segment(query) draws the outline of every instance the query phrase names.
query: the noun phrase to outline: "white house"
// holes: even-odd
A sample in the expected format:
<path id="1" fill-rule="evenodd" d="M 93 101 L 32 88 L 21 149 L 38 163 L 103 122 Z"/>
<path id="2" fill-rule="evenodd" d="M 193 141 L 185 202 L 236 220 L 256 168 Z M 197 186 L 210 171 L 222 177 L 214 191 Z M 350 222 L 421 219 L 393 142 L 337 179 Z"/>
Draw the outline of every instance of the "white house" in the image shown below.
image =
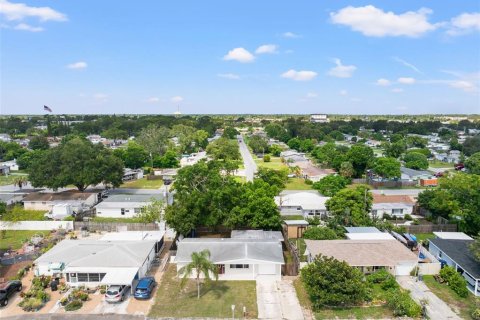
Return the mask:
<path id="1" fill-rule="evenodd" d="M 95 206 L 96 214 L 99 217 L 126 218 L 132 218 L 141 213 L 142 208 L 146 207 L 152 203 L 152 199 L 159 200 L 163 200 L 164 198 L 162 194 L 115 194 L 117 195 L 112 195 L 102 201 Z"/>
<path id="2" fill-rule="evenodd" d="M 372 217 L 381 219 L 385 213 L 390 216 L 402 218 L 407 214 L 411 215 L 413 213 L 413 209 L 416 203 L 410 196 L 404 195 L 392 195 L 376 194 L 372 194 L 373 200 L 372 208 L 370 213 Z"/>
<path id="3" fill-rule="evenodd" d="M 414 181 L 422 179 L 429 178 L 433 177 L 433 174 L 431 172 L 423 170 L 416 170 L 404 167 L 400 167 L 401 175 L 401 179 L 404 180 L 412 180 Z"/>
<path id="4" fill-rule="evenodd" d="M 480 263 L 475 258 L 469 247 L 475 240 L 471 240 L 459 239 L 459 236 L 456 236 L 452 239 L 439 238 L 429 239 L 429 252 L 439 260 L 442 264 L 446 264 L 453 267 L 457 271 L 467 280 L 467 289 L 477 296 L 480 296 Z"/>
<path id="5" fill-rule="evenodd" d="M 0 195 L 0 202 L 4 202 L 7 205 L 11 205 L 13 204 L 21 201 L 24 195 L 25 194 L 17 193 L 3 193 L 1 194 Z"/>
<path id="6" fill-rule="evenodd" d="M 275 197 L 275 202 L 280 211 L 280 214 L 284 216 L 299 215 L 312 218 L 316 216 L 320 218 L 325 217 L 327 214 L 326 201 L 331 198 L 322 196 L 317 192 L 300 191 L 302 192 L 283 192 L 278 196 Z"/>
<path id="7" fill-rule="evenodd" d="M 183 267 L 190 263 L 192 253 L 207 250 L 210 252 L 210 260 L 217 266 L 219 275 L 219 280 L 255 280 L 259 278 L 269 278 L 277 280 L 281 280 L 281 267 L 284 263 L 282 244 L 277 240 L 242 239 L 194 238 L 185 238 L 177 244 L 177 251 L 174 261 L 177 265 L 177 273 Z M 196 277 L 192 273 L 191 278 Z"/>
<path id="8" fill-rule="evenodd" d="M 133 287 L 135 281 L 146 275 L 152 264 L 155 258 L 155 241 L 113 241 L 91 240 L 63 240 L 36 260 L 34 271 L 35 275 L 51 275 L 63 277 L 68 285 L 75 287 L 81 286 L 94 287 L 101 285 L 129 285 Z"/>
<path id="9" fill-rule="evenodd" d="M 8 166 L 10 171 L 18 171 L 19 169 L 19 167 L 15 159 L 13 160 L 2 162 L 1 161 L 0 166 Z"/>
<path id="10" fill-rule="evenodd" d="M 90 208 L 98 202 L 99 194 L 95 192 L 82 192 L 74 190 L 67 190 L 69 191 L 57 192 L 36 192 L 28 194 L 23 200 L 25 210 L 43 210 L 48 211 L 52 210 L 53 206 L 59 204 L 70 204 L 75 210 L 79 210 L 83 208 Z"/>
<path id="11" fill-rule="evenodd" d="M 337 259 L 337 260 L 344 261 L 352 267 L 357 267 L 365 273 L 371 273 L 381 269 L 385 269 L 395 276 L 405 275 L 409 275 L 418 263 L 418 259 L 417 255 L 396 240 L 305 240 L 306 246 L 305 254 L 309 263 L 319 254 Z"/>
<path id="12" fill-rule="evenodd" d="M 329 122 L 328 116 L 325 114 L 312 114 L 310 117 L 310 122 L 315 123 L 325 123 Z"/>
<path id="13" fill-rule="evenodd" d="M 124 168 L 124 173 L 122 179 L 124 181 L 128 181 L 140 179 L 144 177 L 142 169 L 136 169 Z"/>

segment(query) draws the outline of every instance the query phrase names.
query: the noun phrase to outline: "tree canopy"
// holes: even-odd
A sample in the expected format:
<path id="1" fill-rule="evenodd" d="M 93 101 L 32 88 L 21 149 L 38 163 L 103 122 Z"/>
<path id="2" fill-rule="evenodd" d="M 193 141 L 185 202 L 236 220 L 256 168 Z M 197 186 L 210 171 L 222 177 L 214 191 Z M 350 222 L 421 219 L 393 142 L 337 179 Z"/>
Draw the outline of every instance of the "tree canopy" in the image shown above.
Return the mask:
<path id="1" fill-rule="evenodd" d="M 350 226 L 362 226 L 369 225 L 371 221 L 369 214 L 372 205 L 373 197 L 366 186 L 361 185 L 354 188 L 346 188 L 341 190 L 326 202 L 326 206 L 331 215 L 331 220 L 333 225 Z"/>
<path id="2" fill-rule="evenodd" d="M 403 159 L 405 163 L 405 167 L 418 170 L 424 170 L 428 169 L 429 165 L 428 161 L 427 156 L 419 152 L 408 152 L 404 157 Z"/>
<path id="3" fill-rule="evenodd" d="M 216 160 L 226 160 L 224 161 L 233 160 L 240 160 L 240 155 L 239 148 L 236 140 L 232 140 L 222 137 L 212 142 L 208 145 L 206 150 L 208 154 L 212 156 Z"/>
<path id="4" fill-rule="evenodd" d="M 400 178 L 401 174 L 400 167 L 400 162 L 394 158 L 390 157 L 381 157 L 374 160 L 373 171 L 379 176 L 386 179 L 399 178 Z"/>
<path id="5" fill-rule="evenodd" d="M 350 182 L 350 180 L 339 175 L 328 175 L 317 182 L 313 183 L 312 187 L 317 190 L 323 195 L 329 197 L 333 196 L 338 192 L 346 187 Z"/>
<path id="6" fill-rule="evenodd" d="M 465 166 L 468 170 L 469 173 L 473 174 L 480 175 L 480 152 L 477 152 L 469 157 L 465 162 Z"/>

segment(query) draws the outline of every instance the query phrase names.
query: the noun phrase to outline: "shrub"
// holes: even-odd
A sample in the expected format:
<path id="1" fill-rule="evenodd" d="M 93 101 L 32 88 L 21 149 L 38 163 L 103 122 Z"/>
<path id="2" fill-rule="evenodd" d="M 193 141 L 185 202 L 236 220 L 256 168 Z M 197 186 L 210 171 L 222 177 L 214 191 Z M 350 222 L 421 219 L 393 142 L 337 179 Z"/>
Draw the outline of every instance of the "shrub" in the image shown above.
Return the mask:
<path id="1" fill-rule="evenodd" d="M 51 281 L 51 276 L 41 276 L 39 277 L 34 277 L 32 281 L 32 287 L 45 289 L 46 288 L 47 288 Z"/>
<path id="2" fill-rule="evenodd" d="M 368 282 L 373 283 L 381 283 L 388 279 L 388 278 L 392 276 L 387 270 L 383 269 L 380 270 L 367 276 L 366 278 Z"/>
<path id="3" fill-rule="evenodd" d="M 77 290 L 79 289 L 75 290 L 70 294 L 71 300 L 76 300 L 87 301 L 89 297 L 88 293 L 87 293 L 82 290 Z"/>
<path id="4" fill-rule="evenodd" d="M 383 219 L 390 220 L 392 220 L 392 217 L 388 214 L 384 213 L 383 215 Z"/>
<path id="5" fill-rule="evenodd" d="M 388 292 L 386 296 L 387 304 L 392 310 L 394 315 L 399 317 L 404 316 L 411 317 L 415 318 L 420 316 L 422 312 L 421 306 L 416 303 L 410 296 L 408 291 L 406 291 L 399 289 L 393 289 Z"/>
<path id="6" fill-rule="evenodd" d="M 83 306 L 83 302 L 80 300 L 74 300 L 70 302 L 65 306 L 65 311 L 74 311 L 79 309 Z"/>
<path id="7" fill-rule="evenodd" d="M 410 221 L 414 220 L 413 219 L 411 215 L 409 214 L 405 214 L 404 219 Z"/>
<path id="8" fill-rule="evenodd" d="M 313 240 L 334 240 L 339 238 L 334 230 L 327 227 L 323 227 L 315 226 L 314 227 L 310 227 L 306 230 L 305 231 L 303 235 L 303 238 Z"/>
<path id="9" fill-rule="evenodd" d="M 476 320 L 480 320 L 480 308 L 478 308 L 474 310 L 471 314 L 472 319 Z"/>
<path id="10" fill-rule="evenodd" d="M 393 275 L 388 275 L 390 276 L 381 283 L 381 288 L 384 290 L 396 289 L 399 288 L 399 285 Z"/>
<path id="11" fill-rule="evenodd" d="M 459 296 L 464 298 L 468 296 L 468 292 L 466 279 L 461 275 L 457 272 L 456 274 L 452 276 L 448 282 L 449 287 Z"/>
<path id="12" fill-rule="evenodd" d="M 305 184 L 309 185 L 313 185 L 313 181 L 309 179 L 305 179 Z"/>
<path id="13" fill-rule="evenodd" d="M 268 155 L 264 155 L 263 160 L 265 162 L 271 162 L 271 156 L 267 154 Z"/>
<path id="14" fill-rule="evenodd" d="M 68 297 L 64 297 L 66 298 L 59 299 L 61 300 L 59 301 L 62 306 L 63 306 L 67 305 L 69 301 Z"/>
<path id="15" fill-rule="evenodd" d="M 19 304 L 19 305 L 23 310 L 28 312 L 31 311 L 37 311 L 41 309 L 43 307 L 44 303 L 41 299 L 35 298 L 24 298 Z"/>

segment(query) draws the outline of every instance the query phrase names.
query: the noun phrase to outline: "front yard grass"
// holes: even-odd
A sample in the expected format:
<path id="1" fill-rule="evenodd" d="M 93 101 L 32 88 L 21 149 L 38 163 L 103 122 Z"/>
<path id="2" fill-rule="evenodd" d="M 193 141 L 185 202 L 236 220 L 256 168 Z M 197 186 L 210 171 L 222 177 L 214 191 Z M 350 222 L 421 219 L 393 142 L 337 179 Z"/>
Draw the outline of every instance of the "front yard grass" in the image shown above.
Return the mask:
<path id="1" fill-rule="evenodd" d="M 432 160 L 434 161 L 429 161 L 429 167 L 434 168 L 453 168 L 454 166 L 454 164 L 453 163 L 449 163 L 437 160 Z"/>
<path id="2" fill-rule="evenodd" d="M 148 180 L 145 178 L 141 178 L 143 179 L 132 180 L 124 183 L 119 187 L 122 188 L 143 189 L 158 189 L 163 186 L 163 180 L 159 179 L 155 180 Z"/>
<path id="3" fill-rule="evenodd" d="M 22 176 L 23 176 L 28 178 L 28 175 L 23 173 L 15 172 L 11 172 L 8 176 L 0 175 L 0 186 L 11 185 L 12 185 L 15 179 L 16 178 Z"/>
<path id="4" fill-rule="evenodd" d="M 424 240 L 429 239 L 435 238 L 435 235 L 432 233 L 421 233 L 417 234 L 414 234 L 417 239 L 417 242 L 420 242 Z"/>
<path id="5" fill-rule="evenodd" d="M 436 281 L 431 275 L 426 275 L 422 278 L 424 282 L 431 291 L 433 293 L 439 298 L 449 305 L 452 310 L 456 313 L 460 315 L 463 319 L 472 319 L 471 314 L 475 309 L 475 308 L 480 307 L 480 298 L 476 298 L 474 295 L 469 292 L 468 296 L 465 298 L 460 297 L 447 286 L 447 284 L 441 284 Z"/>
<path id="6" fill-rule="evenodd" d="M 228 318 L 232 317 L 231 305 L 235 305 L 235 318 L 239 319 L 243 318 L 243 306 L 245 306 L 247 311 L 247 318 L 257 318 L 257 310 L 256 285 L 255 281 L 212 281 L 210 284 L 202 285 L 201 296 L 198 300 L 196 285 L 194 280 L 190 280 L 183 289 L 180 286 L 181 279 L 177 278 L 176 265 L 170 265 L 163 276 L 161 281 L 158 286 L 158 290 L 154 304 L 151 309 L 149 317 L 157 317 L 192 318 L 196 317 L 203 318 L 209 317 L 216 318 Z"/>
<path id="7" fill-rule="evenodd" d="M 385 305 L 380 306 L 364 306 L 340 308 L 324 308 L 318 311 L 313 312 L 315 319 L 319 320 L 322 319 L 394 319 L 393 312 Z M 304 287 L 300 277 L 294 280 L 294 286 L 301 306 L 306 309 L 312 310 L 312 305 L 309 297 Z M 376 288 L 377 284 L 373 289 L 375 293 L 381 294 L 382 290 L 380 288 Z"/>
<path id="8" fill-rule="evenodd" d="M 24 242 L 30 240 L 32 236 L 37 235 L 43 235 L 44 237 L 50 233 L 50 231 L 16 230 L 2 230 L 0 237 L 0 250 L 5 250 L 10 249 L 16 250 L 21 248 Z"/>
<path id="9" fill-rule="evenodd" d="M 287 190 L 312 190 L 312 186 L 305 183 L 305 180 L 302 178 L 289 178 L 285 188 Z"/>
<path id="10" fill-rule="evenodd" d="M 255 158 L 255 161 L 258 167 L 263 167 L 276 170 L 288 169 L 288 166 L 283 163 L 282 162 L 280 157 L 271 157 L 271 161 L 269 162 L 263 162 L 265 161 L 261 158 Z"/>
<path id="11" fill-rule="evenodd" d="M 130 218 L 124 218 L 104 217 L 99 217 L 97 216 L 92 219 L 93 222 L 104 223 L 102 222 L 109 223 L 141 223 L 141 221 L 137 218 L 134 217 Z"/>

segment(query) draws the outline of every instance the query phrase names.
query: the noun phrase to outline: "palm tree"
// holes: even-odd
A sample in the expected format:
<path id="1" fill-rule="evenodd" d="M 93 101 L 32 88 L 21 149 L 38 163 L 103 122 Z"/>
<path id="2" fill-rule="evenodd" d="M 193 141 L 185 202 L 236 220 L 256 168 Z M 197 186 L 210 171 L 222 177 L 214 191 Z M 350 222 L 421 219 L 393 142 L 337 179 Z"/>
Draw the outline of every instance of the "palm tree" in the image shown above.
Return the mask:
<path id="1" fill-rule="evenodd" d="M 290 172 L 296 175 L 297 177 L 300 176 L 301 172 L 301 168 L 298 166 L 290 166 L 289 169 L 290 167 Z"/>
<path id="2" fill-rule="evenodd" d="M 14 186 L 18 186 L 20 189 L 27 184 L 28 180 L 25 176 L 18 176 L 20 177 L 16 177 L 13 181 Z"/>
<path id="3" fill-rule="evenodd" d="M 201 284 L 200 279 L 200 275 L 203 274 L 206 281 L 210 281 L 212 273 L 216 281 L 218 278 L 218 270 L 217 266 L 210 261 L 210 253 L 207 249 L 200 252 L 193 252 L 191 256 L 191 262 L 179 270 L 179 274 L 182 274 L 183 276 L 181 283 L 181 287 L 185 286 L 192 272 L 196 272 L 197 295 L 197 299 L 201 298 L 200 297 L 200 286 Z"/>

